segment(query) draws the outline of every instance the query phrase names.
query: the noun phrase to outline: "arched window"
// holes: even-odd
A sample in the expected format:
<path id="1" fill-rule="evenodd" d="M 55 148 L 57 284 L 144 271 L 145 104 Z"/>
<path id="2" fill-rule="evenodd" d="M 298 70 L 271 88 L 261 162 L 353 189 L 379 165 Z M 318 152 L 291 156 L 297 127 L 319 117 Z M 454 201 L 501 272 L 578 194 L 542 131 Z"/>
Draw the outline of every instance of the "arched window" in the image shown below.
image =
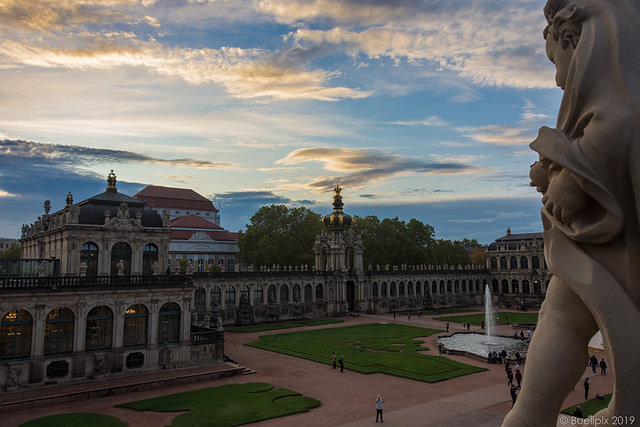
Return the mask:
<path id="1" fill-rule="evenodd" d="M 519 284 L 518 280 L 513 279 L 512 282 L 512 293 L 519 293 Z"/>
<path id="2" fill-rule="evenodd" d="M 240 297 L 241 299 L 246 298 L 247 302 L 249 300 L 249 296 L 250 290 L 249 286 L 245 285 L 240 287 Z"/>
<path id="3" fill-rule="evenodd" d="M 233 259 L 229 259 L 228 262 L 228 270 L 226 270 L 230 272 L 234 271 L 234 261 Z"/>
<path id="4" fill-rule="evenodd" d="M 507 269 L 507 261 L 506 257 L 501 257 L 500 260 L 500 269 Z"/>
<path id="5" fill-rule="evenodd" d="M 86 276 L 97 276 L 98 270 L 98 265 L 99 251 L 98 247 L 95 243 L 91 242 L 87 242 L 82 245 L 81 250 L 81 254 L 80 261 L 87 264 Z"/>
<path id="6" fill-rule="evenodd" d="M 445 285 L 443 280 L 442 279 L 439 283 L 439 294 L 443 295 L 445 292 Z"/>
<path id="7" fill-rule="evenodd" d="M 267 302 L 271 304 L 277 303 L 276 302 L 276 289 L 275 285 L 271 285 L 268 287 L 267 298 Z"/>
<path id="8" fill-rule="evenodd" d="M 509 292 L 509 284 L 507 279 L 503 279 L 501 283 L 502 290 L 500 291 L 503 293 L 508 294 Z"/>
<path id="9" fill-rule="evenodd" d="M 48 313 L 45 324 L 44 350 L 44 354 L 73 352 L 73 345 L 74 315 L 69 308 L 55 308 Z"/>
<path id="10" fill-rule="evenodd" d="M 392 282 L 390 285 L 390 296 L 393 297 L 397 296 L 396 291 L 396 286 L 395 282 Z"/>
<path id="11" fill-rule="evenodd" d="M 529 281 L 525 279 L 525 280 L 522 281 L 522 292 L 526 294 L 530 293 L 530 286 Z"/>
<path id="12" fill-rule="evenodd" d="M 448 280 L 447 283 L 447 292 L 448 294 L 452 293 L 452 284 L 451 280 Z"/>
<path id="13" fill-rule="evenodd" d="M 312 288 L 311 284 L 306 284 L 304 288 L 304 301 L 307 302 L 311 302 L 312 300 Z"/>
<path id="14" fill-rule="evenodd" d="M 460 285 L 458 280 L 455 280 L 454 283 L 454 290 L 456 294 L 460 293 Z"/>
<path id="15" fill-rule="evenodd" d="M 416 281 L 415 292 L 416 290 L 416 295 L 421 295 L 422 287 L 421 283 L 418 281 L 417 283 Z"/>
<path id="16" fill-rule="evenodd" d="M 113 328 L 113 312 L 108 306 L 95 306 L 89 312 L 86 319 L 85 342 L 85 349 L 90 350 L 111 348 L 112 344 Z"/>
<path id="17" fill-rule="evenodd" d="M 204 260 L 202 259 L 198 259 L 197 262 L 197 270 L 198 272 L 202 272 L 205 271 L 204 266 Z"/>
<path id="18" fill-rule="evenodd" d="M 318 301 L 322 301 L 324 300 L 323 285 L 321 284 L 317 284 L 316 287 L 316 300 Z"/>
<path id="19" fill-rule="evenodd" d="M 517 258 L 515 256 L 511 256 L 509 262 L 510 260 L 510 269 L 517 269 Z"/>
<path id="20" fill-rule="evenodd" d="M 293 287 L 293 300 L 296 301 L 300 301 L 301 299 L 301 288 L 299 284 L 295 284 Z"/>
<path id="21" fill-rule="evenodd" d="M 254 288 L 254 303 L 263 303 L 264 293 L 263 289 L 264 289 L 262 285 L 256 285 Z"/>
<path id="22" fill-rule="evenodd" d="M 405 294 L 405 287 L 404 282 L 400 282 L 399 285 L 399 294 L 400 296 L 404 296 Z"/>
<path id="23" fill-rule="evenodd" d="M 145 345 L 147 342 L 147 334 L 148 312 L 147 308 L 142 304 L 136 304 L 129 306 L 125 312 L 125 317 L 123 339 L 123 346 L 132 346 Z"/>
<path id="24" fill-rule="evenodd" d="M 466 280 L 462 280 L 462 292 L 466 292 L 467 291 L 467 287 Z"/>
<path id="25" fill-rule="evenodd" d="M 158 342 L 159 344 L 179 341 L 180 335 L 180 308 L 178 304 L 174 302 L 166 303 L 160 308 L 159 314 L 158 335 Z"/>
<path id="26" fill-rule="evenodd" d="M 407 287 L 407 294 L 411 296 L 414 295 L 413 284 L 412 282 L 408 282 Z"/>
<path id="27" fill-rule="evenodd" d="M 236 294 L 235 287 L 231 286 L 227 286 L 225 298 L 225 303 L 228 305 L 234 305 L 235 303 L 235 298 Z"/>
<path id="28" fill-rule="evenodd" d="M 12 310 L 3 316 L 0 325 L 0 358 L 21 357 L 28 357 L 30 354 L 32 330 L 32 316 L 28 311 L 20 309 L 21 310 Z"/>
<path id="29" fill-rule="evenodd" d="M 387 286 L 386 282 L 383 282 L 381 286 L 381 296 L 383 297 L 387 297 Z"/>
<path id="30" fill-rule="evenodd" d="M 211 305 L 213 305 L 216 303 L 220 303 L 221 301 L 221 291 L 219 287 L 218 286 L 214 286 L 211 290 Z"/>
<path id="31" fill-rule="evenodd" d="M 528 259 L 526 256 L 522 256 L 520 259 L 520 263 L 521 269 L 528 269 Z"/>
<path id="32" fill-rule="evenodd" d="M 379 297 L 378 290 L 378 286 L 377 282 L 373 282 L 372 285 L 372 298 L 377 298 Z"/>
<path id="33" fill-rule="evenodd" d="M 540 268 L 540 261 L 538 256 L 533 256 L 531 260 L 532 262 L 532 269 L 536 269 Z"/>
<path id="34" fill-rule="evenodd" d="M 206 292 L 204 288 L 200 287 L 199 287 L 195 289 L 194 294 L 194 306 L 197 308 L 202 308 L 205 306 Z"/>
<path id="35" fill-rule="evenodd" d="M 497 279 L 493 279 L 492 282 L 492 292 L 497 293 L 499 292 L 499 283 Z"/>
<path id="36" fill-rule="evenodd" d="M 111 252 L 111 275 L 115 275 L 119 274 L 119 265 L 123 266 L 122 270 L 124 275 L 130 275 L 131 251 L 130 246 L 126 243 L 122 242 L 118 242 L 112 247 Z"/>
<path id="37" fill-rule="evenodd" d="M 284 304 L 289 302 L 289 287 L 286 285 L 282 285 L 280 288 L 280 300 L 281 304 Z"/>
<path id="38" fill-rule="evenodd" d="M 534 280 L 533 285 L 534 283 L 534 293 L 539 294 L 541 293 L 541 284 L 539 280 Z"/>
<path id="39" fill-rule="evenodd" d="M 432 295 L 438 294 L 437 293 L 437 284 L 434 280 L 432 283 Z"/>
<path id="40" fill-rule="evenodd" d="M 158 261 L 158 249 L 156 245 L 148 243 L 144 246 L 143 251 L 143 273 L 148 275 L 153 273 L 152 267 L 154 263 Z"/>
<path id="41" fill-rule="evenodd" d="M 491 269 L 496 269 L 498 268 L 497 259 L 496 257 L 491 257 L 490 261 Z"/>

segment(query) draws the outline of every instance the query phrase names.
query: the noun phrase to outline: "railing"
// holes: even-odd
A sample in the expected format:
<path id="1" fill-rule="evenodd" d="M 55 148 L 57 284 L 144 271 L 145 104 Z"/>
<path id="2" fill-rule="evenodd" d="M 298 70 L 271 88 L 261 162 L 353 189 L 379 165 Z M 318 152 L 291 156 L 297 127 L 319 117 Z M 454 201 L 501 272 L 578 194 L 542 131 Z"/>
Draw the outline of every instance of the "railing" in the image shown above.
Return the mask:
<path id="1" fill-rule="evenodd" d="M 39 290 L 57 291 L 83 289 L 100 288 L 120 288 L 131 289 L 147 287 L 188 287 L 192 286 L 192 277 L 185 275 L 132 275 L 128 276 L 99 276 L 95 277 L 87 276 L 34 277 L 0 277 L 0 291 Z"/>
<path id="2" fill-rule="evenodd" d="M 221 331 L 214 330 L 194 331 L 192 326 L 192 331 L 190 334 L 191 344 L 195 345 L 215 343 L 224 342 L 224 333 Z"/>

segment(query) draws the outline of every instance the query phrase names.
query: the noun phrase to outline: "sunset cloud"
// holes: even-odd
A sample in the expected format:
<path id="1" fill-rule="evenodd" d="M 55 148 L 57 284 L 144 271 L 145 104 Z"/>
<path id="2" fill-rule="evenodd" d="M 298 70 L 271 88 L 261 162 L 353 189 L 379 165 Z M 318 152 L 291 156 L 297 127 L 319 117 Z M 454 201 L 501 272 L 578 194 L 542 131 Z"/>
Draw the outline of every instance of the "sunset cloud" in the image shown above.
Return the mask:
<path id="1" fill-rule="evenodd" d="M 63 166 L 75 168 L 103 163 L 146 163 L 159 165 L 183 167 L 202 169 L 210 169 L 229 168 L 231 163 L 220 163 L 204 160 L 186 158 L 168 159 L 160 159 L 132 152 L 106 149 L 99 149 L 76 146 L 69 146 L 17 140 L 1 140 L 0 145 L 0 159 L 5 162 L 14 159 L 38 159 L 51 161 Z"/>
<path id="2" fill-rule="evenodd" d="M 313 148 L 296 150 L 288 154 L 285 158 L 278 160 L 275 164 L 292 165 L 309 162 L 321 163 L 324 169 L 333 172 L 347 172 L 343 175 L 328 177 L 322 177 L 307 184 L 309 188 L 325 190 L 331 189 L 337 184 L 354 188 L 360 188 L 370 183 L 396 176 L 416 173 L 431 174 L 454 174 L 467 173 L 475 169 L 472 165 L 460 162 L 430 162 L 412 157 L 405 157 L 392 153 L 370 149 Z"/>

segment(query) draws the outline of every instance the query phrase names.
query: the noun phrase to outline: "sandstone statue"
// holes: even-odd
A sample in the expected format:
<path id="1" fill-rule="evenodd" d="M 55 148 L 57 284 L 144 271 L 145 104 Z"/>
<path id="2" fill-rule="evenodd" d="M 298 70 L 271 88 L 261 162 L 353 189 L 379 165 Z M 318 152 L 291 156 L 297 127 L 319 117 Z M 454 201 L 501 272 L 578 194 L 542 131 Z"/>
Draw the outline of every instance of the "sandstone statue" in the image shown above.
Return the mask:
<path id="1" fill-rule="evenodd" d="M 544 32 L 547 56 L 556 65 L 556 82 L 564 91 L 555 130 L 543 126 L 531 146 L 541 157 L 531 168 L 532 183 L 543 196 L 542 220 L 544 228 L 545 258 L 552 276 L 526 362 L 522 392 L 503 426 L 555 426 L 563 401 L 583 375 L 588 357 L 588 341 L 599 329 L 602 333 L 607 360 L 615 377 L 613 397 L 608 407 L 598 413 L 602 423 L 612 424 L 612 416 L 633 416 L 640 421 L 640 384 L 638 376 L 640 348 L 640 289 L 640 263 L 637 258 L 640 248 L 640 2 L 633 0 L 549 0 L 544 9 L 548 24 Z"/>

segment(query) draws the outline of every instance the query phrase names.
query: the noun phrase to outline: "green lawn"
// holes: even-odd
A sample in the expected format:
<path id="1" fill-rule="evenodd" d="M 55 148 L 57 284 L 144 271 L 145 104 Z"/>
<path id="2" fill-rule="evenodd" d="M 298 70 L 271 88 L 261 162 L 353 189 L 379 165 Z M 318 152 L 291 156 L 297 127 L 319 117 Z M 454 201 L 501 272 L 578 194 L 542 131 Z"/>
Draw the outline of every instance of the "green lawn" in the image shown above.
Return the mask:
<path id="1" fill-rule="evenodd" d="M 532 312 L 510 313 L 501 312 L 499 313 L 493 313 L 493 320 L 495 323 L 495 317 L 499 315 L 501 326 L 505 321 L 505 317 L 509 317 L 509 324 L 537 322 L 538 320 L 538 312 Z M 459 323 L 467 322 L 473 325 L 480 326 L 485 319 L 485 313 L 478 313 L 480 314 L 475 314 L 456 316 L 452 316 L 438 317 L 437 320 Z"/>
<path id="2" fill-rule="evenodd" d="M 171 426 L 178 426 L 189 427 L 196 426 L 201 427 L 208 426 L 213 427 L 236 426 L 307 411 L 312 408 L 321 406 L 318 400 L 303 396 L 296 392 L 282 388 L 274 390 L 272 384 L 262 383 L 249 383 L 240 385 L 234 384 L 181 393 L 123 404 L 116 406 L 141 411 L 171 412 L 188 411 L 175 417 Z"/>
<path id="3" fill-rule="evenodd" d="M 225 330 L 228 332 L 240 333 L 259 332 L 293 328 L 307 326 L 312 326 L 337 323 L 343 323 L 343 320 L 333 319 L 325 319 L 321 320 L 313 320 L 294 322 L 288 322 L 268 324 L 262 324 L 250 326 L 238 327 L 230 327 Z"/>
<path id="4" fill-rule="evenodd" d="M 419 352 L 422 341 L 415 338 L 428 336 L 442 331 L 392 323 L 387 324 L 370 324 L 297 332 L 293 332 L 264 336 L 257 342 L 246 345 L 299 357 L 330 365 L 333 351 L 337 357 L 344 356 L 345 368 L 351 370 L 366 374 L 378 372 L 428 382 L 435 382 L 486 370 L 449 360 L 443 357 L 425 355 Z"/>
<path id="5" fill-rule="evenodd" d="M 588 417 L 590 415 L 595 415 L 599 411 L 607 407 L 612 397 L 612 394 L 604 395 L 602 400 L 594 398 L 579 404 L 584 417 Z M 561 412 L 565 414 L 572 415 L 577 405 L 576 405 L 563 409 Z"/>
<path id="6" fill-rule="evenodd" d="M 126 427 L 126 424 L 115 418 L 107 415 L 88 413 L 70 413 L 48 416 L 36 419 L 20 425 L 20 427 L 83 427 L 87 426 L 96 427 Z"/>

